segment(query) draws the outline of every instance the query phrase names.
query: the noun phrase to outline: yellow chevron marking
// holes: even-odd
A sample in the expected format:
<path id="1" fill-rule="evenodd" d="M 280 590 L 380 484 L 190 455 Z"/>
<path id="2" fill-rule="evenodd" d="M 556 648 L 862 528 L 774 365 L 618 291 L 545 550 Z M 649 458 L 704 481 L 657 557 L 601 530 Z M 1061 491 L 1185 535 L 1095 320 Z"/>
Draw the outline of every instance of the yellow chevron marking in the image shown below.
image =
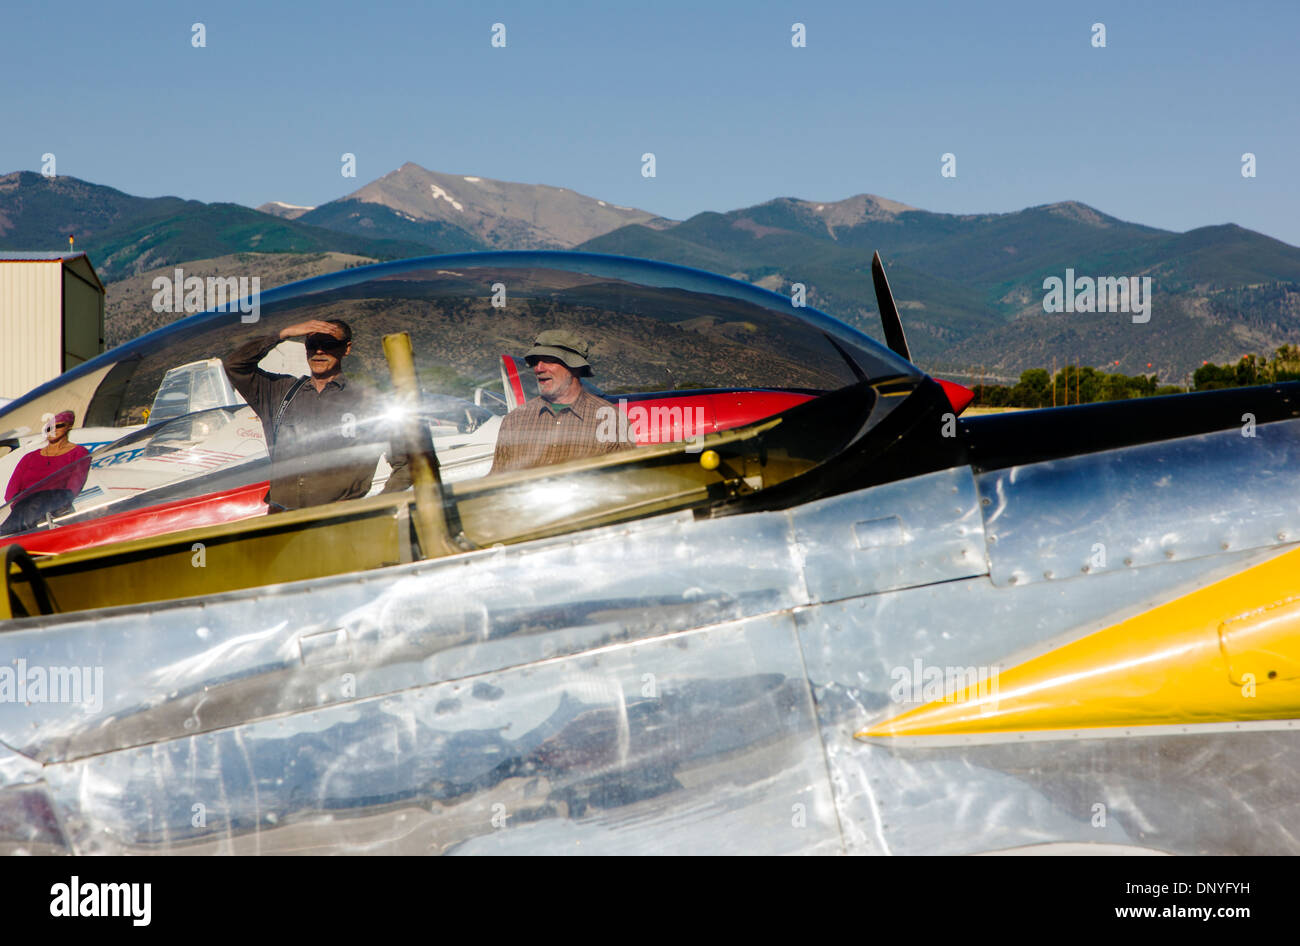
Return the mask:
<path id="1" fill-rule="evenodd" d="M 855 735 L 865 738 L 1285 719 L 1300 716 L 1300 547 L 999 673 L 995 686 L 971 687 L 881 722 Z"/>

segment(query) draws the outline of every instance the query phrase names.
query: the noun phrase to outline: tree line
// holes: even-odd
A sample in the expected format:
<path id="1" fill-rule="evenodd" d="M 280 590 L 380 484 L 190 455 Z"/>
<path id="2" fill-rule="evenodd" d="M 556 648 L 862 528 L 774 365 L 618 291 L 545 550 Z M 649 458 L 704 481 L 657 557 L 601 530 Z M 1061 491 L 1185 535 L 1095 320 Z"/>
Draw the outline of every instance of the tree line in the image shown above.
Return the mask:
<path id="1" fill-rule="evenodd" d="M 1176 385 L 1160 385 L 1156 375 L 1128 375 L 1104 372 L 1091 366 L 1068 365 L 1053 374 L 1046 369 L 1038 368 L 1026 370 L 1015 385 L 976 385 L 973 406 L 1037 408 L 1185 393 L 1190 389 Z M 1282 345 L 1271 358 L 1247 354 L 1234 364 L 1213 364 L 1206 362 L 1194 372 L 1191 392 L 1300 380 L 1300 346 Z"/>

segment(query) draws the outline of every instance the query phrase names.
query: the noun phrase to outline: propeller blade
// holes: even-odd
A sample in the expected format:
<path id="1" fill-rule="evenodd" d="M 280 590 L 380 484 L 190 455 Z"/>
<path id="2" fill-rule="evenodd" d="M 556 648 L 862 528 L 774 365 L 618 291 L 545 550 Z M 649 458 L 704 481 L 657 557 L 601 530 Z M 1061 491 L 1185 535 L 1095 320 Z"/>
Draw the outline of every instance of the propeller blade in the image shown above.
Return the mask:
<path id="1" fill-rule="evenodd" d="M 886 341 L 889 348 L 910 362 L 912 359 L 899 314 L 888 283 L 878 250 L 872 259 L 872 277 Z"/>

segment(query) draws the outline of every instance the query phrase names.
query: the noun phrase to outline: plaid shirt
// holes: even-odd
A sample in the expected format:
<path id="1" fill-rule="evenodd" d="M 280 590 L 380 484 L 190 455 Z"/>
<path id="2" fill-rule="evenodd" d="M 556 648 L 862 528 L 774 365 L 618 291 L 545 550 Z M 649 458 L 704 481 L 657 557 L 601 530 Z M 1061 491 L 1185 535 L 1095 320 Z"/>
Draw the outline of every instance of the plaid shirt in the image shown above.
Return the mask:
<path id="1" fill-rule="evenodd" d="M 615 452 L 632 445 L 619 439 L 619 410 L 613 403 L 592 394 L 584 387 L 576 401 L 557 414 L 552 412 L 546 401 L 540 398 L 530 400 L 511 411 L 503 420 L 498 434 L 491 474 L 530 468 Z"/>

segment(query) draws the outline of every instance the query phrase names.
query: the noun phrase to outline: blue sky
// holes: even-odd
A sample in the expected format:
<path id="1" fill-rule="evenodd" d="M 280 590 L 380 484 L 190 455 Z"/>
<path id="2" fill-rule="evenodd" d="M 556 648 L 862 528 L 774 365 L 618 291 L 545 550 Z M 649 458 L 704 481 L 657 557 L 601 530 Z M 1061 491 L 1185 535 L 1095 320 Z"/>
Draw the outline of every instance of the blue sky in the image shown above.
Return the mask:
<path id="1" fill-rule="evenodd" d="M 679 218 L 791 196 L 828 201 L 867 191 L 929 210 L 956 213 L 999 212 L 1074 198 L 1120 218 L 1179 231 L 1231 221 L 1300 246 L 1300 124 L 1297 120 L 1299 5 L 1293 2 L 900 3 L 858 2 L 398 3 L 327 0 L 305 2 L 122 2 L 10 8 L 0 35 L 0 171 L 39 170 L 43 153 L 56 154 L 57 171 L 147 197 L 172 194 L 206 201 L 324 203 L 411 161 L 433 170 L 568 187 L 595 197 Z M 339 175 L 343 152 L 357 155 L 357 179 Z M 1257 178 L 1241 177 L 1241 153 L 1256 154 Z M 940 177 L 940 155 L 956 154 L 956 178 Z M 642 153 L 656 153 L 657 177 L 640 176 Z M 806 24 L 807 48 L 791 47 L 791 24 Z M 191 24 L 205 24 L 207 48 L 191 46 Z M 1090 45 L 1095 22 L 1106 24 L 1106 49 Z M 506 24 L 506 48 L 489 43 L 496 21 Z"/>

